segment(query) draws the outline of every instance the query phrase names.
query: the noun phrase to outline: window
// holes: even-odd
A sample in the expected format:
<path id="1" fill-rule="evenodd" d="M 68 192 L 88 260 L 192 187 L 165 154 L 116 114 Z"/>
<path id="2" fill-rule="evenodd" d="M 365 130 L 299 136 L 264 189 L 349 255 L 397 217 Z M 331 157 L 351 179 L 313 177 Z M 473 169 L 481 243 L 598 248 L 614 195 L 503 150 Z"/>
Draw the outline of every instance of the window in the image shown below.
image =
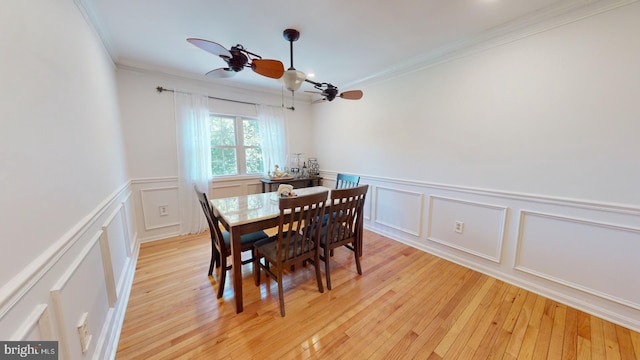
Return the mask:
<path id="1" fill-rule="evenodd" d="M 212 114 L 210 118 L 211 148 L 211 167 L 213 176 L 228 176 L 239 175 L 260 174 L 264 173 L 263 158 L 258 120 L 256 119 L 239 116 L 220 115 Z"/>

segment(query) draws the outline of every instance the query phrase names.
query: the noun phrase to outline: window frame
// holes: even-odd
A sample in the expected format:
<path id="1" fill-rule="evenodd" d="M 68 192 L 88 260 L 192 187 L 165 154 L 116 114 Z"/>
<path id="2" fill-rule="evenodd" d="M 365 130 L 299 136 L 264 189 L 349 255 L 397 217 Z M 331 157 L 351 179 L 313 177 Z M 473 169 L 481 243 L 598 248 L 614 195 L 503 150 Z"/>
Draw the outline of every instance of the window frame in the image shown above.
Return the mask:
<path id="1" fill-rule="evenodd" d="M 255 117 L 240 115 L 215 113 L 211 112 L 208 121 L 212 121 L 215 117 L 220 118 L 233 119 L 233 127 L 234 131 L 235 145 L 225 145 L 215 146 L 211 143 L 211 148 L 224 149 L 235 149 L 236 155 L 236 174 L 228 175 L 214 175 L 212 170 L 212 178 L 258 178 L 263 176 L 262 172 L 252 173 L 247 173 L 247 162 L 246 153 L 247 149 L 262 149 L 261 145 L 244 145 L 244 121 L 255 121 L 259 125 L 259 119 Z"/>

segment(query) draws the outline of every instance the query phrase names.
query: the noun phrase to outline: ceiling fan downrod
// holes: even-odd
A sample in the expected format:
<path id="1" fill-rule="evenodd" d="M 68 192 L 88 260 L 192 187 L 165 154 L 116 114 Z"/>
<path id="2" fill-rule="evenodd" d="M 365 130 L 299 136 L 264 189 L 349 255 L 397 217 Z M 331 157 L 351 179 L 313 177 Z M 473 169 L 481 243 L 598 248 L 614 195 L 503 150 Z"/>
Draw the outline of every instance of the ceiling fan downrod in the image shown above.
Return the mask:
<path id="1" fill-rule="evenodd" d="M 295 70 L 295 69 L 293 65 L 293 42 L 298 40 L 300 35 L 299 31 L 298 31 L 294 29 L 287 29 L 283 31 L 283 35 L 284 39 L 290 42 L 290 62 L 291 66 L 290 66 L 289 70 Z"/>

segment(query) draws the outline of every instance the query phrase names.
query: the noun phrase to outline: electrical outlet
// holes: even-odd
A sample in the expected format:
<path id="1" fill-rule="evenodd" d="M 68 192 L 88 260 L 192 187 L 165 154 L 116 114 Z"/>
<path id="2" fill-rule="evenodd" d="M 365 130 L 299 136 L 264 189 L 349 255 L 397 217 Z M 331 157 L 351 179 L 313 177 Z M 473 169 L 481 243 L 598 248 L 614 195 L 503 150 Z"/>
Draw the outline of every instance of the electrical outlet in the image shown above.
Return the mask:
<path id="1" fill-rule="evenodd" d="M 459 233 L 463 233 L 464 225 L 464 223 L 460 221 L 455 221 L 454 230 L 454 232 Z"/>
<path id="2" fill-rule="evenodd" d="M 89 333 L 88 324 L 88 312 L 83 313 L 77 326 L 77 327 L 83 354 L 89 349 L 89 347 L 92 337 Z"/>
<path id="3" fill-rule="evenodd" d="M 160 216 L 168 216 L 169 214 L 168 209 L 168 205 L 160 205 L 159 208 L 159 212 Z"/>

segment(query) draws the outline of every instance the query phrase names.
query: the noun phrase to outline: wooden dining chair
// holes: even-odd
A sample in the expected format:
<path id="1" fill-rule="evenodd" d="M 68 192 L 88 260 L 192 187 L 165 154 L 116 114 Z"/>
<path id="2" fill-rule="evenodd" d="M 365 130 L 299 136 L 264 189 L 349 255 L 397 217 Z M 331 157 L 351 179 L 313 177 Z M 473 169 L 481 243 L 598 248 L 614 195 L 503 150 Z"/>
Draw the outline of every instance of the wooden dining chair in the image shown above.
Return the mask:
<path id="1" fill-rule="evenodd" d="M 355 187 L 359 185 L 360 177 L 356 175 L 344 174 L 339 173 L 337 175 L 335 189 L 339 189 L 350 188 Z"/>
<path id="2" fill-rule="evenodd" d="M 319 262 L 319 243 L 311 239 L 319 239 L 321 227 L 321 221 L 323 217 L 328 196 L 328 190 L 317 193 L 303 196 L 283 198 L 278 199 L 280 212 L 279 218 L 278 233 L 270 239 L 256 242 L 254 248 L 254 274 L 256 286 L 260 286 L 260 274 L 262 269 L 271 277 L 277 281 L 281 316 L 285 317 L 285 311 L 283 289 L 283 276 L 284 270 L 289 269 L 293 266 L 307 262 L 312 263 L 315 268 L 317 285 L 320 292 L 324 292 Z"/>
<path id="3" fill-rule="evenodd" d="M 226 272 L 231 269 L 232 265 L 227 263 L 227 257 L 231 255 L 230 235 L 228 231 L 222 231 L 220 227 L 219 220 L 210 204 L 206 194 L 194 186 L 195 191 L 208 223 L 210 232 L 212 249 L 208 275 L 212 277 L 214 266 L 221 269 L 217 294 L 217 298 L 221 298 L 224 290 L 226 276 Z M 268 239 L 268 235 L 263 231 L 246 234 L 241 236 L 241 252 L 252 251 L 253 255 L 253 244 L 260 240 Z M 242 265 L 254 262 L 252 258 L 242 261 Z"/>
<path id="4" fill-rule="evenodd" d="M 320 236 L 320 246 L 322 251 L 319 257 L 325 264 L 325 269 L 327 288 L 331 291 L 330 268 L 330 257 L 333 253 L 333 250 L 340 247 L 345 247 L 353 252 L 358 274 L 362 274 L 360 259 L 362 237 L 363 215 L 363 211 L 365 199 L 368 189 L 368 185 L 363 185 L 358 187 L 343 189 L 336 189 L 331 191 L 331 200 L 328 212 L 331 214 L 326 225 L 322 228 Z"/>
<path id="5" fill-rule="evenodd" d="M 356 175 L 338 173 L 336 180 L 335 189 L 340 189 L 351 188 L 355 187 L 359 185 L 360 177 Z M 326 225 L 328 218 L 328 212 L 325 216 L 323 223 L 323 226 Z M 333 251 L 331 251 L 330 255 L 333 256 Z"/>

